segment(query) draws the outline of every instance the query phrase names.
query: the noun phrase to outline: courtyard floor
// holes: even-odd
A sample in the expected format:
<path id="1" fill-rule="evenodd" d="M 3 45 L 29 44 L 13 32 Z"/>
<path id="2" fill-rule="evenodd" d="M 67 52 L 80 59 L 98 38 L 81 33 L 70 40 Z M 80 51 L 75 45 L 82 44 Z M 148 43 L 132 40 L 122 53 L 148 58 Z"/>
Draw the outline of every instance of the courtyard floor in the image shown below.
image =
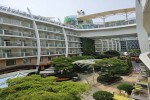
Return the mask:
<path id="1" fill-rule="evenodd" d="M 83 74 L 79 74 L 79 75 L 81 78 L 81 82 L 90 84 L 92 87 L 91 91 L 87 94 L 84 95 L 83 98 L 84 96 L 83 100 L 94 100 L 92 96 L 93 93 L 100 90 L 107 91 L 115 94 L 119 94 L 119 90 L 117 88 L 118 85 L 122 83 L 126 83 L 133 84 L 136 82 L 137 78 L 138 72 L 132 72 L 130 75 L 126 76 L 121 76 L 122 78 L 123 79 L 113 84 L 109 85 L 104 85 L 100 83 L 97 83 L 96 78 L 97 80 L 98 75 L 97 73 L 93 74 L 95 73 L 85 75 Z M 133 62 L 133 66 L 138 68 L 140 66 L 138 66 L 139 64 Z"/>

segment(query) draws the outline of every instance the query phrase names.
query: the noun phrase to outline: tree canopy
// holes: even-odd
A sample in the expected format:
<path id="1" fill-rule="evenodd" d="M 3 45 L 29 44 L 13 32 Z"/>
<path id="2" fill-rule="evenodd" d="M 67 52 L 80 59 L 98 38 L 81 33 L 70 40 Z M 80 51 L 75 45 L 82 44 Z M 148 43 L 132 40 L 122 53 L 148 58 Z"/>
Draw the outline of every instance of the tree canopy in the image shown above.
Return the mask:
<path id="1" fill-rule="evenodd" d="M 63 57 L 59 57 L 54 59 L 53 58 L 52 63 L 55 67 L 55 68 L 59 70 L 70 69 L 72 68 L 72 65 L 73 59 L 68 57 L 69 58 Z"/>
<path id="2" fill-rule="evenodd" d="M 126 92 L 130 95 L 131 91 L 135 88 L 133 86 L 129 84 L 124 83 L 119 85 L 116 87 L 120 90 L 122 90 Z"/>
<path id="3" fill-rule="evenodd" d="M 90 59 L 94 59 L 94 57 L 92 56 L 79 56 L 75 57 L 71 57 L 73 58 L 65 57 L 59 57 L 52 60 L 52 63 L 58 71 L 59 70 L 69 69 L 73 68 L 72 62 L 73 64 L 74 61 L 81 60 Z"/>
<path id="4" fill-rule="evenodd" d="M 98 91 L 93 94 L 93 98 L 96 100 L 113 100 L 113 96 L 115 96 L 111 93 L 106 91 Z"/>
<path id="5" fill-rule="evenodd" d="M 107 72 L 111 74 L 116 74 L 127 73 L 127 72 L 129 68 L 129 67 L 126 62 L 123 62 L 122 60 L 115 58 L 103 58 L 105 59 L 98 60 L 95 62 L 94 67 L 95 69 L 100 71 L 104 73 L 105 72 Z"/>
<path id="6" fill-rule="evenodd" d="M 0 100 L 80 100 L 81 98 L 81 94 L 82 94 L 90 89 L 89 85 L 81 83 L 71 82 L 56 82 L 56 78 L 55 77 L 51 77 L 43 78 L 41 76 L 37 75 L 31 75 L 33 76 L 22 77 L 8 80 L 7 82 L 9 86 L 6 88 L 0 89 Z"/>
<path id="7" fill-rule="evenodd" d="M 103 53 L 109 55 L 114 56 L 120 56 L 120 53 L 118 51 L 114 50 L 110 50 Z"/>

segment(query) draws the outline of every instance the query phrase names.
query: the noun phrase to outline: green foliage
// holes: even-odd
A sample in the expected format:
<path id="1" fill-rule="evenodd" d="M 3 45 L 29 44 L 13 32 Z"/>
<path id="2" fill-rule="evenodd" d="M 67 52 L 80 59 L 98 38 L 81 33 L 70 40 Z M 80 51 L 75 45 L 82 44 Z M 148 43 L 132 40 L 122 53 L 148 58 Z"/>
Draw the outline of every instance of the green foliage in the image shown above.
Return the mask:
<path id="1" fill-rule="evenodd" d="M 132 64 L 131 57 L 129 57 L 131 56 L 127 57 L 127 63 L 129 67 L 133 67 Z"/>
<path id="2" fill-rule="evenodd" d="M 130 52 L 130 56 L 139 56 L 141 53 L 140 49 L 136 49 L 128 51 Z"/>
<path id="3" fill-rule="evenodd" d="M 93 56 L 95 53 L 95 44 L 94 40 L 86 38 L 81 38 L 81 43 L 82 41 L 81 45 L 82 49 L 81 49 L 83 53 L 83 55 L 88 55 Z"/>
<path id="4" fill-rule="evenodd" d="M 59 70 L 70 69 L 72 68 L 72 64 L 73 60 L 72 58 L 60 57 L 54 59 L 53 58 L 52 63 L 55 67 L 55 68 Z"/>
<path id="5" fill-rule="evenodd" d="M 73 61 L 83 60 L 90 59 L 96 59 L 92 56 L 79 56 L 71 58 L 73 59 Z"/>
<path id="6" fill-rule="evenodd" d="M 104 54 L 114 56 L 120 56 L 120 53 L 118 51 L 114 50 L 111 50 L 104 52 Z"/>
<path id="7" fill-rule="evenodd" d="M 93 98 L 96 100 L 113 100 L 113 96 L 115 96 L 111 93 L 106 91 L 98 91 L 93 94 Z"/>
<path id="8" fill-rule="evenodd" d="M 115 74 L 124 74 L 128 72 L 129 68 L 129 67 L 126 62 L 123 62 L 122 60 L 115 58 L 103 58 L 105 59 L 97 60 L 93 66 L 94 66 L 95 70 L 100 71 L 103 73 L 107 73 L 106 72 L 111 76 L 113 76 Z"/>
<path id="9" fill-rule="evenodd" d="M 117 87 L 119 90 L 122 90 L 126 92 L 129 93 L 130 96 L 131 91 L 135 88 L 132 85 L 124 83 L 117 86 Z M 130 93 L 129 93 L 130 92 Z"/>
<path id="10" fill-rule="evenodd" d="M 71 82 L 56 82 L 56 78 L 55 77 L 51 77 L 43 78 L 41 76 L 37 75 L 33 75 L 33 76 L 22 77 L 13 79 L 11 79 L 7 81 L 9 85 L 7 88 L 0 89 L 0 99 L 3 100 L 81 100 L 81 94 L 82 94 L 90 89 L 89 85 L 81 83 Z"/>
<path id="11" fill-rule="evenodd" d="M 97 81 L 104 84 L 111 84 L 122 79 L 121 77 L 117 76 L 109 76 L 109 74 L 104 74 L 106 75 L 102 75 L 98 76 Z"/>

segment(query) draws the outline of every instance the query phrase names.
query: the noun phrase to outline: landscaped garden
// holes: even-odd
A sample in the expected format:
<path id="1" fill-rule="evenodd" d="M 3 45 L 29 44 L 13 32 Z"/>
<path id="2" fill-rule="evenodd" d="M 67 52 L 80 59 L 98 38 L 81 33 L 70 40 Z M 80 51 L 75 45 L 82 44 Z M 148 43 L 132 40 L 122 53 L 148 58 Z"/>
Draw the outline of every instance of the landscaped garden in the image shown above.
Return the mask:
<path id="1" fill-rule="evenodd" d="M 56 79 L 57 81 L 56 77 L 48 77 L 44 78 L 39 75 L 31 75 L 33 76 L 22 77 L 8 80 L 7 83 L 8 83 L 8 87 L 1 89 L 0 90 L 0 100 L 81 100 L 82 94 L 86 92 L 90 89 L 90 86 L 88 84 L 73 82 L 57 82 Z"/>
<path id="2" fill-rule="evenodd" d="M 122 75 L 128 75 L 131 73 L 132 69 L 132 65 L 131 61 L 130 56 L 122 57 L 120 57 L 120 55 L 117 51 L 111 50 L 106 52 L 104 54 L 100 54 L 96 56 L 81 56 L 69 58 L 63 57 L 59 57 L 52 60 L 51 63 L 55 70 L 55 74 L 54 74 L 50 76 L 48 75 L 43 77 L 43 75 L 33 75 L 22 78 L 18 78 L 9 80 L 7 81 L 9 86 L 7 88 L 1 89 L 0 90 L 0 99 L 14 100 L 26 100 L 24 99 L 34 100 L 38 99 L 39 100 L 44 100 L 40 98 L 42 98 L 50 100 L 62 100 L 81 100 L 82 94 L 90 89 L 89 83 L 87 82 L 89 84 L 84 84 L 81 82 L 71 82 L 67 80 L 78 81 L 80 80 L 79 72 L 81 74 L 87 75 L 91 75 L 91 73 L 94 73 L 99 75 L 97 78 L 97 82 L 105 85 L 109 85 L 113 83 L 115 83 L 121 80 L 122 80 Z M 93 94 L 93 98 L 96 100 L 101 100 L 105 98 L 105 100 L 113 100 L 116 95 L 112 93 L 107 92 L 103 91 L 99 91 Z M 123 85 L 116 86 L 116 89 L 125 91 L 129 94 L 132 91 L 133 87 L 129 84 L 121 84 Z M 96 57 L 100 58 L 102 59 L 96 59 Z M 94 78 L 93 76 L 93 80 L 94 82 Z"/>
<path id="3" fill-rule="evenodd" d="M 107 55 L 106 58 L 101 59 L 97 59 L 93 58 L 96 56 L 81 56 L 69 58 L 61 57 L 56 58 L 52 60 L 52 63 L 56 70 L 55 69 L 56 75 L 54 76 L 58 77 L 58 80 L 68 80 L 73 78 L 74 77 L 78 77 L 78 74 L 76 73 L 91 73 L 95 72 L 99 73 L 99 78 L 98 76 L 97 81 L 102 83 L 105 84 L 111 84 L 117 81 L 121 80 L 121 75 L 129 75 L 132 70 L 132 65 L 130 57 L 120 57 L 120 56 L 119 52 L 112 50 L 104 52 L 104 55 Z"/>

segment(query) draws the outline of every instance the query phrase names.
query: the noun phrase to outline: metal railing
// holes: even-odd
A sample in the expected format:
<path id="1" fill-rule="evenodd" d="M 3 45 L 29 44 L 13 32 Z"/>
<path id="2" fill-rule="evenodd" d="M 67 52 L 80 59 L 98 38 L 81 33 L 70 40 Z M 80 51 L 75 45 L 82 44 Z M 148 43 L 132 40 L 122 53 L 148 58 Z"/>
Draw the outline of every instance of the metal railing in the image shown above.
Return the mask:
<path id="1" fill-rule="evenodd" d="M 34 28 L 32 27 L 34 26 L 29 23 L 17 20 L 13 19 L 6 18 L 2 17 L 0 17 L 0 23 L 4 23 L 9 24 L 20 26 L 28 28 Z"/>
<path id="2" fill-rule="evenodd" d="M 36 47 L 37 45 L 35 41 L 35 43 L 33 42 L 29 42 L 15 41 L 2 41 L 4 42 L 0 42 L 0 46 L 5 46 L 3 47 L 10 46 L 20 46 L 18 47 L 23 46 L 27 46 Z"/>
<path id="3" fill-rule="evenodd" d="M 33 33 L 28 33 L 18 32 L 7 30 L 0 30 L 0 34 L 3 35 L 8 35 L 17 36 L 28 37 L 35 38 L 35 34 Z"/>
<path id="4" fill-rule="evenodd" d="M 107 22 L 104 24 L 81 24 L 76 26 L 76 28 L 81 29 L 87 29 L 100 28 L 112 27 L 119 26 L 128 25 L 132 24 L 136 24 L 136 19 L 134 18 L 127 20 L 120 20 L 111 22 Z"/>
<path id="5" fill-rule="evenodd" d="M 23 57 L 32 56 L 36 56 L 38 54 L 35 52 L 3 52 L 5 53 L 0 53 L 0 58 L 5 58 L 18 57 Z"/>

